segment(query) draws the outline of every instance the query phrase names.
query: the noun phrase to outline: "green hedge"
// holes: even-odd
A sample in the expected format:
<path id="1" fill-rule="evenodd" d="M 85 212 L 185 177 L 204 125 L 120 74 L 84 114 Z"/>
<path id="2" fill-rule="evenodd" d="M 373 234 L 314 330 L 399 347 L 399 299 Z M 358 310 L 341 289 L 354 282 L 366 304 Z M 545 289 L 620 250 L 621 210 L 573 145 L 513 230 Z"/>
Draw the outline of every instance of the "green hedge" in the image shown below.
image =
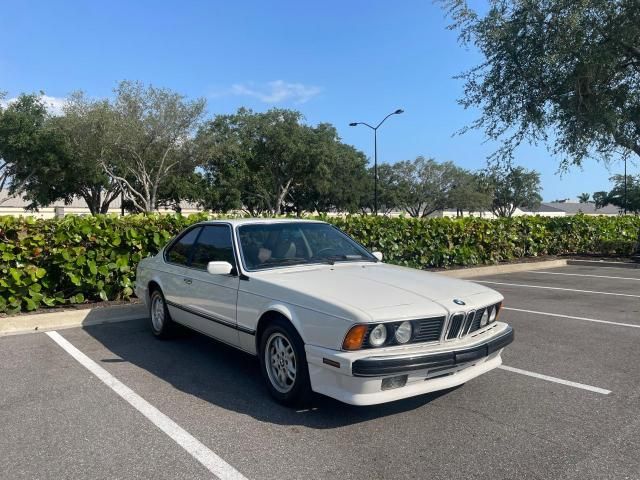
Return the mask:
<path id="1" fill-rule="evenodd" d="M 38 220 L 31 218 L 0 217 L 0 312 L 12 313 L 57 305 L 97 300 L 127 299 L 132 295 L 136 263 L 145 256 L 154 253 L 174 235 L 188 225 L 207 217 L 201 216 L 140 215 L 123 217 L 67 217 L 61 220 Z M 355 216 L 327 219 L 370 248 L 382 251 L 387 262 L 421 268 L 461 265 L 490 264 L 530 256 L 580 254 L 629 255 L 635 247 L 640 227 L 640 217 L 590 217 L 580 216 L 557 218 L 532 217 L 492 220 L 475 218 L 455 219 L 417 219 Z"/>
<path id="2" fill-rule="evenodd" d="M 491 220 L 473 217 L 458 219 L 438 218 L 422 220 L 418 219 L 376 217 L 348 217 L 331 221 L 367 246 L 383 251 L 387 262 L 419 268 L 461 266 L 484 264 L 493 264 L 525 257 L 533 257 L 545 255 L 630 255 L 636 247 L 640 230 L 640 217 L 591 217 L 578 215 L 567 217 L 547 217 L 531 216 Z"/>

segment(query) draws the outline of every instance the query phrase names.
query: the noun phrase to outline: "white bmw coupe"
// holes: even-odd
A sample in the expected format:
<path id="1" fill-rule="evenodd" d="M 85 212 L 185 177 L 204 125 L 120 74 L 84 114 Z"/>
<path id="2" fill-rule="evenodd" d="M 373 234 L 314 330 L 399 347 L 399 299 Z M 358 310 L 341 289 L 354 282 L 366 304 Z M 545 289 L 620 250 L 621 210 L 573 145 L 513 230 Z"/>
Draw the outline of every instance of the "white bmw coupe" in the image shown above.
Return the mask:
<path id="1" fill-rule="evenodd" d="M 151 331 L 160 338 L 168 338 L 178 323 L 257 356 L 268 390 L 275 399 L 286 404 L 298 404 L 314 391 L 353 405 L 377 404 L 457 386 L 500 365 L 502 349 L 514 340 L 512 327 L 498 320 L 503 297 L 495 291 L 477 284 L 423 271 L 382 263 L 382 254 L 369 251 L 334 226 L 321 221 L 277 219 L 245 219 L 202 222 L 191 226 L 178 235 L 156 255 L 142 260 L 137 268 L 136 293 L 149 306 Z"/>

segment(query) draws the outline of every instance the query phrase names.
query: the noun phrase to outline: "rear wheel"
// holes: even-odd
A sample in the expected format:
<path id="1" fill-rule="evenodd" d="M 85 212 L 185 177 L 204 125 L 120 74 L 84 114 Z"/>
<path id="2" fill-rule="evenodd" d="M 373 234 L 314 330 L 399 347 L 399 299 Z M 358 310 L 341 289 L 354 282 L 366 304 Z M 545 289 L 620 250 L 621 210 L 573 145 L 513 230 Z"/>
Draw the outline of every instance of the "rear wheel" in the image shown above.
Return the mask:
<path id="1" fill-rule="evenodd" d="M 171 318 L 170 314 L 167 307 L 166 302 L 162 293 L 159 289 L 156 289 L 151 292 L 149 307 L 150 324 L 152 332 L 156 337 L 163 339 L 171 338 L 175 332 L 175 324 Z"/>
<path id="2" fill-rule="evenodd" d="M 311 393 L 308 366 L 302 340 L 297 332 L 291 324 L 283 319 L 277 318 L 269 324 L 262 334 L 260 342 L 260 362 L 262 373 L 270 393 L 278 402 L 289 406 L 302 404 L 309 400 Z"/>

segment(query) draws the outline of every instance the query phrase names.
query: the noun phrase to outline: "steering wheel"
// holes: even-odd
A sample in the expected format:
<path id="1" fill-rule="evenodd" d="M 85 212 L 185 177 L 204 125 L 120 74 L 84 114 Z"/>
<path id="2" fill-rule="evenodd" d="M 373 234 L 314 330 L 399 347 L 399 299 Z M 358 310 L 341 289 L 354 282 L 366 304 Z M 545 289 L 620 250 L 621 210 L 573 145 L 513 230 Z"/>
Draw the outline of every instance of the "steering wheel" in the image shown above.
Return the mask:
<path id="1" fill-rule="evenodd" d="M 314 257 L 322 257 L 324 252 L 328 253 L 337 251 L 335 247 L 326 247 L 324 248 L 323 248 L 314 254 Z"/>

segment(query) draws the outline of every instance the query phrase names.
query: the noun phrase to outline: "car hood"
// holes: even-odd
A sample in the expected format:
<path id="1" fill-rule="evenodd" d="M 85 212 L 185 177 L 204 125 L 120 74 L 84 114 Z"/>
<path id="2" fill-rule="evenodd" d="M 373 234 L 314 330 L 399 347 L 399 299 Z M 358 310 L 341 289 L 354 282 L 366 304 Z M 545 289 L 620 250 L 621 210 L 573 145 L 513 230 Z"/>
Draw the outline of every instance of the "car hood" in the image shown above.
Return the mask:
<path id="1" fill-rule="evenodd" d="M 256 275 L 273 287 L 285 288 L 303 306 L 318 309 L 320 304 L 331 304 L 341 307 L 350 307 L 351 311 L 359 312 L 359 320 L 370 321 L 378 321 L 425 316 L 443 315 L 453 310 L 483 306 L 503 299 L 498 293 L 486 287 L 466 281 L 451 278 L 435 273 L 380 263 L 355 263 L 273 270 Z M 464 302 L 467 306 L 462 307 L 452 301 Z"/>

